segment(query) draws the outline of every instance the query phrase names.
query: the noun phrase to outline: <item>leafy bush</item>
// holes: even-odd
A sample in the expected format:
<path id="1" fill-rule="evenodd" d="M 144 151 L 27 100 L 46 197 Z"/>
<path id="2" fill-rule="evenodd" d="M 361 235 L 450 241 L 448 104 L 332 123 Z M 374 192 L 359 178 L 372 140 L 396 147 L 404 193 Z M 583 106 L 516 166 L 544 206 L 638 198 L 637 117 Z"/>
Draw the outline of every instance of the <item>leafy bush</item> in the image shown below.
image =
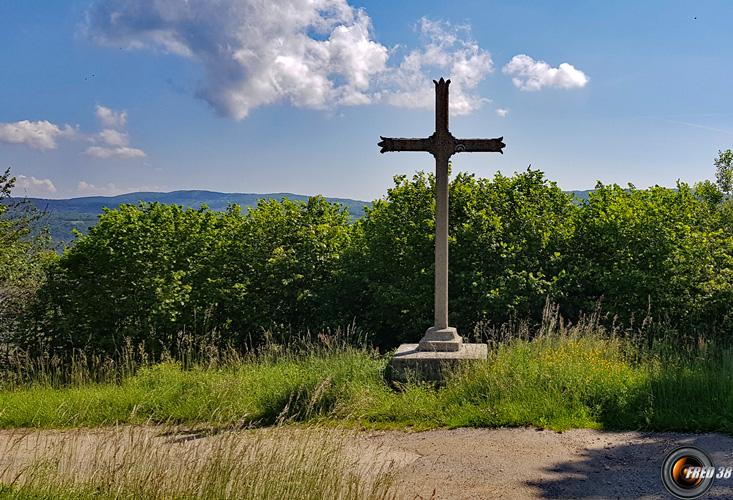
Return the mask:
<path id="1" fill-rule="evenodd" d="M 16 338 L 25 331 L 22 321 L 34 302 L 35 293 L 43 281 L 45 268 L 54 258 L 47 234 L 42 231 L 33 233 L 34 226 L 40 215 L 25 201 L 8 200 L 15 182 L 8 169 L 0 175 L 0 346 Z"/>
<path id="2" fill-rule="evenodd" d="M 205 267 L 209 272 L 206 278 L 216 291 L 217 324 L 240 337 L 236 340 L 243 341 L 250 335 L 259 338 L 268 330 L 283 334 L 291 330 L 300 331 L 332 324 L 337 301 L 342 297 L 337 285 L 340 268 L 340 259 L 350 240 L 349 217 L 346 209 L 321 197 L 313 197 L 306 203 L 288 201 L 262 201 L 244 216 L 237 216 L 221 238 L 216 250 L 208 259 Z"/>
<path id="3" fill-rule="evenodd" d="M 466 334 L 477 321 L 489 319 L 500 323 L 515 315 L 539 317 L 547 297 L 556 295 L 558 278 L 563 275 L 563 249 L 572 234 L 573 216 L 577 210 L 570 198 L 553 183 L 547 181 L 541 172 L 529 170 L 510 178 L 497 174 L 493 180 L 476 178 L 472 175 L 458 174 L 450 185 L 450 264 L 449 268 L 450 322 Z M 434 266 L 434 176 L 421 173 L 409 180 L 399 175 L 385 199 L 376 201 L 354 228 L 353 244 L 347 259 L 347 280 L 345 287 L 354 301 L 357 322 L 376 332 L 376 339 L 382 345 L 393 345 L 398 341 L 417 340 L 432 323 Z"/>
<path id="4" fill-rule="evenodd" d="M 700 199 L 687 184 L 679 183 L 676 189 L 657 187 L 644 190 L 599 184 L 578 210 L 575 234 L 568 252 L 568 270 L 563 281 L 564 304 L 569 315 L 575 317 L 580 309 L 590 310 L 600 300 L 605 311 L 625 325 L 641 324 L 643 320 L 664 321 L 690 334 L 695 331 L 708 333 L 730 328 L 730 306 L 733 290 L 733 237 L 721 227 L 717 204 L 710 202 L 712 193 L 708 189 Z"/>
<path id="5" fill-rule="evenodd" d="M 265 330 L 277 324 L 306 328 L 319 320 L 328 303 L 323 301 L 325 285 L 329 283 L 343 246 L 348 242 L 348 213 L 320 198 L 313 198 L 307 203 L 264 201 L 243 216 L 236 206 L 224 213 L 213 212 L 204 207 L 198 210 L 159 204 L 123 205 L 114 210 L 106 210 L 87 236 L 80 236 L 50 271 L 48 285 L 43 289 L 44 315 L 41 321 L 46 345 L 66 350 L 80 348 L 112 352 L 119 349 L 127 337 L 135 344 L 143 342 L 152 352 L 174 348 L 181 333 L 197 336 L 216 334 L 227 340 L 258 342 Z"/>
<path id="6" fill-rule="evenodd" d="M 107 352 L 118 350 L 126 337 L 154 352 L 175 348 L 182 336 L 258 345 L 268 331 L 286 337 L 292 332 L 315 332 L 355 321 L 364 330 L 374 333 L 377 345 L 386 349 L 404 341 L 416 341 L 432 323 L 434 270 L 434 176 L 420 172 L 413 177 L 397 176 L 393 187 L 353 225 L 345 209 L 316 196 L 307 202 L 263 201 L 243 215 L 235 205 L 223 213 L 156 204 L 126 205 L 105 212 L 87 236 L 81 236 L 48 271 L 48 283 L 41 288 L 35 319 L 24 340 L 63 350 L 86 348 Z M 729 339 L 733 321 L 733 203 L 713 183 L 641 190 L 599 184 L 586 201 L 574 200 L 538 171 L 528 170 L 510 177 L 497 174 L 490 180 L 459 173 L 450 184 L 450 321 L 465 337 L 481 330 L 477 325 L 497 325 L 516 319 L 539 323 L 546 303 L 557 303 L 563 315 L 573 321 L 600 305 L 610 321 L 632 329 L 691 337 L 712 336 Z"/>

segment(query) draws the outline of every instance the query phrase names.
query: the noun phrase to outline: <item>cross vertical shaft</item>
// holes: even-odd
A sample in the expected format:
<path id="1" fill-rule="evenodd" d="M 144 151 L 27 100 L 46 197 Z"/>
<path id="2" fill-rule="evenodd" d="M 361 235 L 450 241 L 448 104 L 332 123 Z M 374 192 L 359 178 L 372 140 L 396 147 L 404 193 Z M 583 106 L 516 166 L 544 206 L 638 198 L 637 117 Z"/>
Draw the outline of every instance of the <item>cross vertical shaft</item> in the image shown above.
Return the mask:
<path id="1" fill-rule="evenodd" d="M 422 151 L 432 153 L 436 162 L 435 285 L 434 297 L 435 305 L 434 325 L 429 329 L 418 345 L 420 350 L 447 351 L 457 351 L 461 349 L 462 341 L 455 328 L 448 326 L 448 215 L 449 211 L 448 176 L 449 159 L 454 153 L 465 152 L 502 152 L 504 147 L 503 138 L 489 139 L 456 139 L 449 131 L 449 81 L 442 78 L 438 81 L 434 80 L 436 96 L 435 107 L 435 131 L 429 138 L 383 138 L 378 144 L 381 148 L 381 153 L 392 151 Z"/>
<path id="2" fill-rule="evenodd" d="M 448 159 L 437 157 L 436 162 L 436 219 L 435 250 L 435 318 L 434 326 L 441 329 L 448 328 L 448 215 L 449 207 L 448 184 Z"/>
<path id="3" fill-rule="evenodd" d="M 448 182 L 448 167 L 449 155 L 447 151 L 439 151 L 435 154 L 436 168 L 436 186 L 435 261 L 434 318 L 434 329 L 448 329 L 448 223 L 449 205 Z M 435 114 L 436 121 L 435 134 L 439 142 L 445 142 L 449 135 L 448 82 L 441 79 L 436 85 Z"/>

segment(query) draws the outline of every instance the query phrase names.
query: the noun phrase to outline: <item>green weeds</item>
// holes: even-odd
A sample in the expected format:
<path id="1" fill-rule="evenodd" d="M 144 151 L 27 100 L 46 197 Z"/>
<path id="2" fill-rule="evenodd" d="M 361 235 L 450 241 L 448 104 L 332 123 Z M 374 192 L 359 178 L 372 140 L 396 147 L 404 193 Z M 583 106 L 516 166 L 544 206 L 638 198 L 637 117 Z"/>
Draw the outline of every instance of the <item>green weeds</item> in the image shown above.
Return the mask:
<path id="1" fill-rule="evenodd" d="M 142 366 L 127 375 L 101 382 L 23 383 L 0 391 L 0 427 L 67 427 L 121 424 L 208 424 L 225 428 L 263 426 L 286 422 L 328 422 L 371 428 L 428 428 L 474 426 L 536 426 L 560 430 L 575 427 L 629 429 L 733 432 L 733 358 L 730 350 L 703 346 L 695 351 L 675 351 L 662 346 L 641 350 L 628 340 L 572 330 L 510 340 L 492 348 L 488 361 L 474 364 L 454 374 L 442 387 L 413 383 L 394 389 L 382 376 L 388 359 L 369 349 L 342 346 L 291 351 L 273 347 L 256 355 L 242 356 L 212 363 L 183 363 L 171 360 Z"/>

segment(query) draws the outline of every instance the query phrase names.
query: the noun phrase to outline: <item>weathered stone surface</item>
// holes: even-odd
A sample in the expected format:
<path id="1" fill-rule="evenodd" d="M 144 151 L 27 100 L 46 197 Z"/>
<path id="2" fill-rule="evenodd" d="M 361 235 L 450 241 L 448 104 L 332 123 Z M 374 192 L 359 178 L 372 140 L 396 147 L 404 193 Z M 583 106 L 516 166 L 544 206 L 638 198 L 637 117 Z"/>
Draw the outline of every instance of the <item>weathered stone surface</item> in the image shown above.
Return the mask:
<path id="1" fill-rule="evenodd" d="M 423 351 L 460 351 L 462 344 L 462 337 L 458 335 L 456 328 L 452 327 L 441 328 L 433 326 L 429 328 L 423 338 L 419 341 L 418 350 Z"/>
<path id="2" fill-rule="evenodd" d="M 429 351 L 419 350 L 419 344 L 404 344 L 400 345 L 390 363 L 390 379 L 397 382 L 416 381 L 441 381 L 447 373 L 455 369 L 463 363 L 486 361 L 488 353 L 488 348 L 487 344 L 464 343 L 458 351 Z"/>

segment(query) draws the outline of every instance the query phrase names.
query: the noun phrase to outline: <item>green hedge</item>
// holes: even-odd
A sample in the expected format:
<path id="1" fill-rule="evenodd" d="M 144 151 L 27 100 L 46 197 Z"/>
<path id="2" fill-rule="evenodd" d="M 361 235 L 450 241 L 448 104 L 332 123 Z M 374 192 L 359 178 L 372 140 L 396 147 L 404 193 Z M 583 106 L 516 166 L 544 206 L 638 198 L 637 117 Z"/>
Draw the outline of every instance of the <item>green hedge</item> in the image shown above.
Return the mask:
<path id="1" fill-rule="evenodd" d="M 373 333 L 377 344 L 386 348 L 406 340 L 416 340 L 431 323 L 433 302 L 434 176 L 420 173 L 411 178 L 399 175 L 385 197 L 376 201 L 363 218 L 350 225 L 347 210 L 316 196 L 306 203 L 265 201 L 244 214 L 236 206 L 223 213 L 156 204 L 124 205 L 101 215 L 98 224 L 78 240 L 50 267 L 25 339 L 61 349 L 82 348 L 115 351 L 127 336 L 153 350 L 172 347 L 182 332 L 193 337 L 255 344 L 263 340 L 265 332 L 315 331 L 355 322 L 362 329 Z M 733 208 L 712 183 L 642 190 L 599 185 L 586 201 L 574 200 L 538 171 L 528 170 L 510 177 L 498 174 L 490 180 L 459 173 L 450 184 L 450 275 L 451 321 L 466 335 L 480 322 L 499 324 L 515 318 L 540 321 L 546 302 L 558 303 L 564 316 L 572 320 L 600 306 L 610 321 L 633 329 L 663 324 L 682 335 L 730 337 L 733 296 Z"/>

